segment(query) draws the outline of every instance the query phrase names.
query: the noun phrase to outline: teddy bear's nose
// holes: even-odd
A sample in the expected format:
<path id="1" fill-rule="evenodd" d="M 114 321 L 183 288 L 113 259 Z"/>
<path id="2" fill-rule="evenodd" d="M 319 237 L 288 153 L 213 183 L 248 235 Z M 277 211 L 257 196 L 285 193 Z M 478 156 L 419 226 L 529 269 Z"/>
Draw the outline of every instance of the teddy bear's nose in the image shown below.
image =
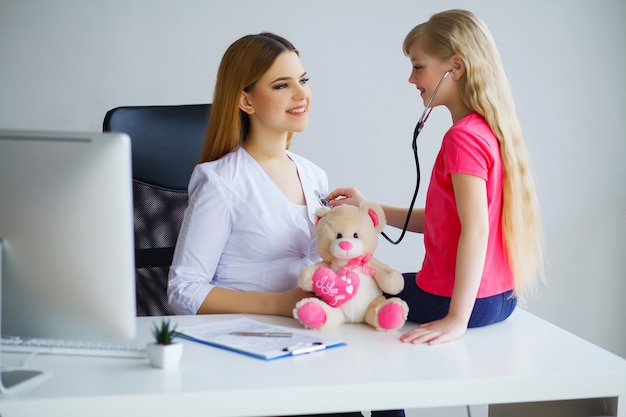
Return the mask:
<path id="1" fill-rule="evenodd" d="M 343 250 L 345 251 L 349 251 L 351 249 L 353 245 L 348 241 L 343 241 L 339 243 L 339 247 Z"/>

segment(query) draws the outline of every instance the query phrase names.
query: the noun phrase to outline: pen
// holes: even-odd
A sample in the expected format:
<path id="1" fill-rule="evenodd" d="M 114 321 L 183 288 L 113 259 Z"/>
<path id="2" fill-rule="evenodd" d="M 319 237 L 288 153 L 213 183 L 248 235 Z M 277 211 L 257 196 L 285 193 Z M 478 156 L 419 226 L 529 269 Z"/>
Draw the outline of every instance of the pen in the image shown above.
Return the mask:
<path id="1" fill-rule="evenodd" d="M 319 342 L 312 343 L 303 343 L 288 347 L 287 347 L 282 350 L 288 352 L 292 355 L 297 355 L 315 352 L 316 351 L 325 349 L 327 347 L 323 343 Z"/>
<path id="2" fill-rule="evenodd" d="M 237 331 L 229 333 L 230 335 L 243 336 L 269 337 L 284 337 L 286 338 L 293 337 L 293 333 L 287 332 L 270 332 L 266 331 L 262 332 L 242 331 Z"/>

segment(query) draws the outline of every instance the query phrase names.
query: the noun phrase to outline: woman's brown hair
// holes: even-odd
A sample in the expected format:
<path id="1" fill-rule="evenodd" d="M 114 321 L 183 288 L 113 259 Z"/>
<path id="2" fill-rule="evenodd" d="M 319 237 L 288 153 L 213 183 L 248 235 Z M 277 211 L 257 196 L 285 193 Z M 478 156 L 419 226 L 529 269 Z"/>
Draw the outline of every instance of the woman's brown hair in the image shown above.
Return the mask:
<path id="1" fill-rule="evenodd" d="M 250 90 L 254 85 L 272 65 L 279 54 L 288 51 L 298 53 L 297 49 L 289 41 L 275 34 L 266 32 L 253 35 L 247 35 L 239 39 L 229 46 L 222 59 L 217 76 L 210 117 L 199 161 L 200 163 L 216 160 L 233 151 L 243 144 L 248 136 L 250 124 L 248 114 L 239 109 L 239 100 L 242 92 Z M 287 142 L 287 148 L 290 143 L 292 134 L 290 132 Z"/>

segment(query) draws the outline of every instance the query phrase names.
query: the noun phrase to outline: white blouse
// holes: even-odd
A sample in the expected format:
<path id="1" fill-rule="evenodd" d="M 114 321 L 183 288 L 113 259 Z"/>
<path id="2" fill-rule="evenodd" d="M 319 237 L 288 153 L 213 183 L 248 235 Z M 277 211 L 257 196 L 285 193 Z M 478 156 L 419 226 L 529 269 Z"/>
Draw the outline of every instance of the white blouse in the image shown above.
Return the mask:
<path id="1" fill-rule="evenodd" d="M 321 205 L 314 192 L 328 193 L 328 181 L 325 172 L 315 164 L 293 153 L 285 151 L 296 166 L 307 204 L 302 207 L 291 203 L 260 166 L 241 146 L 235 151 L 217 160 L 196 166 L 189 182 L 189 204 L 185 213 L 169 274 L 168 300 L 176 314 L 195 314 L 210 291 L 215 287 L 246 291 L 281 292 L 297 286 L 297 274 L 303 267 L 320 260 L 315 248 L 314 226 L 316 209 Z"/>

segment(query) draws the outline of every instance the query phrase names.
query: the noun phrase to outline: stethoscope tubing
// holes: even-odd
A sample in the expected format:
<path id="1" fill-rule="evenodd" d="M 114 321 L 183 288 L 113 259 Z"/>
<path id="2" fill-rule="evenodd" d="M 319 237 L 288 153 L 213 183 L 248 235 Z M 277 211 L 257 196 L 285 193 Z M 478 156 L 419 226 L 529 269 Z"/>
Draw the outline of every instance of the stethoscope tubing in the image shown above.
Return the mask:
<path id="1" fill-rule="evenodd" d="M 400 237 L 396 240 L 392 240 L 385 232 L 381 232 L 381 235 L 389 242 L 394 245 L 399 244 L 403 239 L 407 230 L 418 193 L 420 184 L 421 176 L 418 154 L 417 143 L 417 139 L 423 128 L 433 108 L 431 105 L 442 83 L 453 70 L 446 71 L 436 86 L 423 111 L 417 123 L 413 133 L 412 148 L 416 170 L 416 182 L 414 191 Z"/>

